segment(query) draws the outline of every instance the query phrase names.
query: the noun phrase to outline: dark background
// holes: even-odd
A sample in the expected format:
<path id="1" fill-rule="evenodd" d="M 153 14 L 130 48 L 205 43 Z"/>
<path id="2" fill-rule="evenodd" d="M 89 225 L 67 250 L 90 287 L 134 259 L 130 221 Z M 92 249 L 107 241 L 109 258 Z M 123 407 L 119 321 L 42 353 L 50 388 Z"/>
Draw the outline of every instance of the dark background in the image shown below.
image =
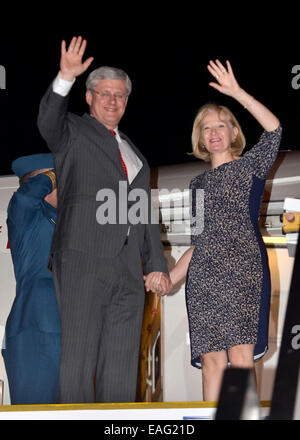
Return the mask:
<path id="1" fill-rule="evenodd" d="M 0 140 L 1 150 L 0 175 L 11 174 L 10 163 L 16 158 L 23 155 L 49 151 L 39 133 L 36 124 L 39 102 L 47 87 L 59 71 L 60 45 L 62 38 L 68 43 L 73 35 L 82 35 L 88 42 L 86 57 L 94 55 L 95 59 L 87 72 L 77 79 L 70 96 L 70 111 L 81 114 L 88 110 L 85 100 L 85 81 L 89 72 L 102 65 L 110 65 L 124 69 L 129 75 L 133 83 L 133 89 L 126 112 L 120 124 L 120 129 L 126 133 L 145 155 L 151 167 L 196 160 L 186 153 L 191 151 L 191 132 L 194 118 L 199 107 L 208 101 L 215 101 L 228 106 L 234 112 L 244 131 L 248 149 L 256 142 L 261 132 L 261 128 L 248 112 L 232 99 L 220 94 L 207 85 L 212 79 L 206 68 L 208 60 L 218 58 L 223 62 L 229 59 L 237 79 L 242 87 L 270 108 L 280 119 L 283 126 L 282 149 L 300 149 L 299 131 L 300 123 L 300 89 L 292 88 L 292 80 L 297 74 L 291 72 L 294 66 L 300 65 L 300 49 L 298 25 L 291 22 L 296 13 L 289 9 L 287 19 L 281 10 L 277 11 L 276 18 L 267 15 L 262 17 L 260 8 L 252 9 L 244 5 L 239 11 L 240 15 L 230 21 L 231 10 L 228 3 L 225 13 L 216 5 L 198 11 L 189 5 L 167 8 L 163 11 L 152 3 L 137 3 L 133 11 L 127 8 L 122 10 L 114 3 L 107 4 L 82 12 L 78 7 L 73 14 L 63 14 L 59 4 L 48 5 L 32 13 L 28 10 L 1 16 L 2 24 L 0 32 L 0 64 L 6 68 L 6 90 L 0 90 Z"/>

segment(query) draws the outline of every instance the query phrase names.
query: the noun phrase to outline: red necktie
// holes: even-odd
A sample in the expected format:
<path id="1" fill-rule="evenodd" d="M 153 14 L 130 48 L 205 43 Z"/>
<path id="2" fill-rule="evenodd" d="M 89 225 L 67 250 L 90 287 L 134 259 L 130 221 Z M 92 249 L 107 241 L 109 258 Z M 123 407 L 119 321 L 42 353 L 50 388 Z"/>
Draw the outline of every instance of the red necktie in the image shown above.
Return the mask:
<path id="1" fill-rule="evenodd" d="M 123 169 L 127 179 L 128 181 L 128 177 L 127 168 L 122 156 L 120 149 L 119 148 L 120 157 Z M 109 131 L 115 136 L 116 136 L 116 132 L 114 130 L 110 129 Z"/>

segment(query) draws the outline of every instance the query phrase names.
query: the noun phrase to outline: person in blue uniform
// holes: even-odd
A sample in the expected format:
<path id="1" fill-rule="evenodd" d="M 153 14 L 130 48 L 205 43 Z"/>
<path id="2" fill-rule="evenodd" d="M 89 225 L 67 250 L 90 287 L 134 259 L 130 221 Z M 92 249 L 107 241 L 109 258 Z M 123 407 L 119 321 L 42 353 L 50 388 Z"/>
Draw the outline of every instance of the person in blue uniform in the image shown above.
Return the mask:
<path id="1" fill-rule="evenodd" d="M 60 321 L 52 275 L 47 266 L 50 248 L 55 225 L 57 200 L 56 189 L 56 178 L 54 170 L 54 162 L 51 154 L 38 154 L 18 158 L 12 164 L 12 169 L 17 176 L 21 177 L 19 189 L 14 193 L 9 203 L 7 220 L 8 232 L 8 238 L 13 262 L 16 281 L 16 295 L 6 323 L 4 346 L 2 352 L 5 364 L 9 385 L 11 404 L 52 404 L 58 402 L 58 386 L 60 351 Z"/>

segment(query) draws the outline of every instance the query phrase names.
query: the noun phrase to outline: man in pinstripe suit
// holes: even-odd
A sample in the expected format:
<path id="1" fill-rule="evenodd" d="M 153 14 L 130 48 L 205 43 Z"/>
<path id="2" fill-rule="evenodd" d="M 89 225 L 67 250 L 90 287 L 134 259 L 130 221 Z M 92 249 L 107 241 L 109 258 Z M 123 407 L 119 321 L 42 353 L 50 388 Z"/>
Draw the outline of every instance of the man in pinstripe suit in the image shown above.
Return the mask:
<path id="1" fill-rule="evenodd" d="M 128 402 L 135 401 L 138 360 L 144 301 L 144 271 L 147 286 L 151 285 L 151 280 L 160 279 L 160 294 L 170 291 L 171 284 L 160 238 L 158 225 L 151 223 L 150 171 L 146 160 L 129 138 L 119 131 L 118 124 L 124 114 L 132 84 L 125 72 L 114 68 L 100 68 L 90 74 L 87 81 L 86 99 L 90 112 L 80 117 L 67 111 L 68 95 L 76 77 L 85 72 L 94 58 L 82 62 L 87 42 L 74 36 L 69 46 L 63 41 L 61 51 L 60 72 L 41 101 L 38 122 L 40 131 L 54 155 L 58 190 L 58 214 L 48 266 L 53 272 L 61 322 L 60 403 L 103 402 Z M 129 193 L 138 189 L 147 195 L 147 202 L 143 204 L 144 222 L 124 222 L 124 206 L 130 210 Z M 103 190 L 114 196 L 107 210 L 116 209 L 110 222 L 103 216 L 99 219 L 99 201 L 104 201 L 100 194 Z M 126 190 L 127 201 L 120 199 L 120 182 Z"/>

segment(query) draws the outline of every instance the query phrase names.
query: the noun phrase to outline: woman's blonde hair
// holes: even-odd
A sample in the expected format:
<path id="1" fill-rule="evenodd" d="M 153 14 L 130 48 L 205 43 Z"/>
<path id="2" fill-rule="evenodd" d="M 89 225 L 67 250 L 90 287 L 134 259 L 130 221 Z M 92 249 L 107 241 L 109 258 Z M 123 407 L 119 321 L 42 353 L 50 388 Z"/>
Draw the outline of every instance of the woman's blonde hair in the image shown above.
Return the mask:
<path id="1" fill-rule="evenodd" d="M 202 133 L 202 125 L 204 117 L 206 116 L 208 112 L 217 111 L 219 115 L 223 114 L 228 120 L 232 127 L 236 127 L 238 129 L 238 133 L 234 141 L 231 146 L 231 151 L 233 156 L 240 156 L 246 144 L 245 138 L 239 123 L 235 117 L 232 113 L 227 107 L 213 103 L 208 103 L 210 104 L 206 104 L 200 108 L 194 121 L 192 133 L 192 139 L 193 155 L 198 158 L 208 162 L 210 161 L 210 153 L 206 149 L 203 142 Z"/>

